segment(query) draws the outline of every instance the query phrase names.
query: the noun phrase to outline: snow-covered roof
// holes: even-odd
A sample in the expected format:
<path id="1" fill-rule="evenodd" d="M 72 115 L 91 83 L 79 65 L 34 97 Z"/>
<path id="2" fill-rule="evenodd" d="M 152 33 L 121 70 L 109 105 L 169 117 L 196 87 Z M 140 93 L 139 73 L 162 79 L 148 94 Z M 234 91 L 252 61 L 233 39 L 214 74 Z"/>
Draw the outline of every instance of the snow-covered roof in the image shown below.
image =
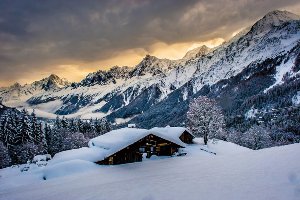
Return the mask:
<path id="1" fill-rule="evenodd" d="M 181 127 L 166 127 L 160 128 L 156 127 L 149 130 L 145 129 L 131 128 L 125 128 L 114 130 L 90 140 L 89 145 L 91 147 L 98 147 L 109 150 L 113 149 L 115 152 L 120 150 L 125 147 L 128 146 L 150 134 L 152 134 L 162 138 L 170 141 L 183 147 L 186 145 L 179 138 L 182 133 L 188 129 Z"/>
<path id="2" fill-rule="evenodd" d="M 49 163 L 52 165 L 53 164 L 69 161 L 74 160 L 83 160 L 92 162 L 96 162 L 104 159 L 108 152 L 104 149 L 94 147 L 94 148 L 83 147 L 81 148 L 64 151 L 57 153 Z"/>
<path id="3" fill-rule="evenodd" d="M 99 147 L 99 148 L 107 150 L 108 155 L 107 156 L 111 155 L 116 152 L 117 152 L 130 145 L 143 138 L 149 134 L 147 129 L 127 128 L 122 128 L 120 129 L 114 130 L 102 135 L 92 139 L 89 142 L 89 147 Z"/>
<path id="4" fill-rule="evenodd" d="M 182 134 L 182 133 L 186 131 L 192 135 L 194 137 L 195 137 L 191 132 L 190 130 L 184 127 L 172 127 L 166 126 L 168 127 L 155 127 L 149 130 L 151 132 L 156 132 L 161 134 L 167 137 L 174 138 L 174 137 L 179 138 Z"/>
<path id="5" fill-rule="evenodd" d="M 54 163 L 62 162 L 76 159 L 89 161 L 94 162 L 100 161 L 121 150 L 141 139 L 148 135 L 152 134 L 164 139 L 172 142 L 182 147 L 187 146 L 179 138 L 184 131 L 189 131 L 185 128 L 181 127 L 164 127 L 160 128 L 156 127 L 149 130 L 145 129 L 131 128 L 123 128 L 111 131 L 107 133 L 92 139 L 88 142 L 89 148 L 85 147 L 61 152 L 56 154 L 51 162 Z"/>

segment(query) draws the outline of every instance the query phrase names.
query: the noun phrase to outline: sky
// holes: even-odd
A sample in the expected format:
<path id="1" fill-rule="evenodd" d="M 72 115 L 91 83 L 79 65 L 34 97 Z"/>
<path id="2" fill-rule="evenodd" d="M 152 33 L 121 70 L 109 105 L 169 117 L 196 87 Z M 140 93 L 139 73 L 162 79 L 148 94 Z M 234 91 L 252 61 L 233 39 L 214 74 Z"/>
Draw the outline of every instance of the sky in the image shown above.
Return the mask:
<path id="1" fill-rule="evenodd" d="M 244 28 L 250 26 L 270 11 L 278 9 L 287 10 L 296 14 L 300 14 L 300 0 L 187 0 L 82 0 L 13 0 L 0 0 L 0 86 L 7 86 L 16 82 L 23 84 L 33 82 L 54 73 L 71 81 L 81 81 L 88 73 L 103 69 L 108 69 L 113 66 L 135 66 L 148 54 L 161 58 L 178 59 L 184 56 L 187 51 L 204 44 L 210 47 L 214 47 L 222 43 Z"/>

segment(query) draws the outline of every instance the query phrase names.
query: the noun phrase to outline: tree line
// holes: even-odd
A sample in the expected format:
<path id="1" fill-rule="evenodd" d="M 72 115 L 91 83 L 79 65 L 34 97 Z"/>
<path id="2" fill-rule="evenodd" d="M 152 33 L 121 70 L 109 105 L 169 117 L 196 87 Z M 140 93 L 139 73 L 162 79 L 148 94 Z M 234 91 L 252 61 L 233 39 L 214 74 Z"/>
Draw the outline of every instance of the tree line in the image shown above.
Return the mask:
<path id="1" fill-rule="evenodd" d="M 187 124 L 191 131 L 196 135 L 204 138 L 204 142 L 206 145 L 209 139 L 219 139 L 235 143 L 255 150 L 269 147 L 289 144 L 293 143 L 300 142 L 300 136 L 291 132 L 287 132 L 285 128 L 278 126 L 278 120 L 276 120 L 279 116 L 273 113 L 270 117 L 273 119 L 271 124 L 268 119 L 266 122 L 263 117 L 259 117 L 254 120 L 252 126 L 248 129 L 244 131 L 241 131 L 241 128 L 230 127 L 226 127 L 225 118 L 221 108 L 214 99 L 209 98 L 204 96 L 200 96 L 192 101 L 189 106 L 189 109 L 187 113 Z"/>
<path id="2" fill-rule="evenodd" d="M 76 148 L 87 146 L 88 141 L 92 138 L 96 137 L 110 131 L 111 127 L 110 123 L 104 118 L 100 119 L 93 119 L 87 120 L 59 118 L 58 116 L 52 123 L 46 123 L 38 120 L 35 112 L 29 113 L 24 109 L 20 112 L 10 109 L 2 114 L 0 118 L 0 168 L 6 167 L 11 165 L 22 164 L 32 159 L 35 155 L 42 154 L 49 154 L 53 155 L 59 152 Z"/>

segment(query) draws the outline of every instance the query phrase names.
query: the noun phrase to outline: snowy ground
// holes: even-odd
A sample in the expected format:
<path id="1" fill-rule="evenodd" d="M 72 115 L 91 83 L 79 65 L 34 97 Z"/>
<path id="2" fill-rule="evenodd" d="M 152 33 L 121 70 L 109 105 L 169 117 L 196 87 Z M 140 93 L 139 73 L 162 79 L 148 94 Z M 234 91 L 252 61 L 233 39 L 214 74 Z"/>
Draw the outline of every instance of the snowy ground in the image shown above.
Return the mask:
<path id="1" fill-rule="evenodd" d="M 170 199 L 208 199 L 212 200 L 229 199 L 264 199 L 280 200 L 285 199 L 300 199 L 300 162 L 299 158 L 300 144 L 296 144 L 254 151 L 229 143 L 220 141 L 215 144 L 209 143 L 209 149 L 200 144 L 192 145 L 186 148 L 187 155 L 180 157 L 170 157 L 142 162 L 115 166 L 98 166 L 91 163 L 83 163 L 79 160 L 75 160 L 62 168 L 51 169 L 51 167 L 32 169 L 20 175 L 19 168 L 8 168 L 0 170 L 0 199 L 14 200 L 15 199 L 29 200 L 40 199 L 75 199 L 111 199 L 149 200 L 160 199 L 166 200 Z M 216 155 L 199 149 L 201 148 L 216 153 Z M 44 175 L 48 176 L 47 180 L 42 179 Z"/>

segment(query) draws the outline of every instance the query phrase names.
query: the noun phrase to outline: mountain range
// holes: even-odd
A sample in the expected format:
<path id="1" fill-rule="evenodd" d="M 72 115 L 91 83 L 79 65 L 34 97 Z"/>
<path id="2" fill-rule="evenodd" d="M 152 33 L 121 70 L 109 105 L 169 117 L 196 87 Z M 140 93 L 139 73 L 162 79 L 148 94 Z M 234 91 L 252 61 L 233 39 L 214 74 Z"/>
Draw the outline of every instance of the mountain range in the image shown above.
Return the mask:
<path id="1" fill-rule="evenodd" d="M 39 117 L 54 118 L 58 115 L 68 117 L 79 117 L 84 119 L 105 117 L 111 122 L 121 126 L 127 123 L 135 123 L 140 127 L 149 128 L 155 126 L 163 126 L 170 125 L 176 126 L 184 124 L 188 107 L 190 101 L 199 96 L 203 95 L 216 99 L 223 110 L 226 117 L 227 126 L 244 127 L 263 121 L 270 122 L 275 120 L 286 131 L 300 134 L 299 120 L 300 90 L 300 17 L 290 12 L 277 10 L 268 13 L 253 25 L 243 30 L 228 41 L 217 47 L 212 49 L 202 46 L 187 52 L 182 59 L 176 60 L 162 59 L 148 55 L 135 67 L 120 67 L 116 66 L 106 71 L 101 70 L 89 74 L 81 81 L 77 83 L 72 83 L 53 75 L 31 84 L 21 85 L 17 83 L 9 87 L 0 88 L 0 97 L 4 105 L 14 107 L 34 110 Z M 283 122 L 290 120 L 293 125 L 286 127 Z"/>

